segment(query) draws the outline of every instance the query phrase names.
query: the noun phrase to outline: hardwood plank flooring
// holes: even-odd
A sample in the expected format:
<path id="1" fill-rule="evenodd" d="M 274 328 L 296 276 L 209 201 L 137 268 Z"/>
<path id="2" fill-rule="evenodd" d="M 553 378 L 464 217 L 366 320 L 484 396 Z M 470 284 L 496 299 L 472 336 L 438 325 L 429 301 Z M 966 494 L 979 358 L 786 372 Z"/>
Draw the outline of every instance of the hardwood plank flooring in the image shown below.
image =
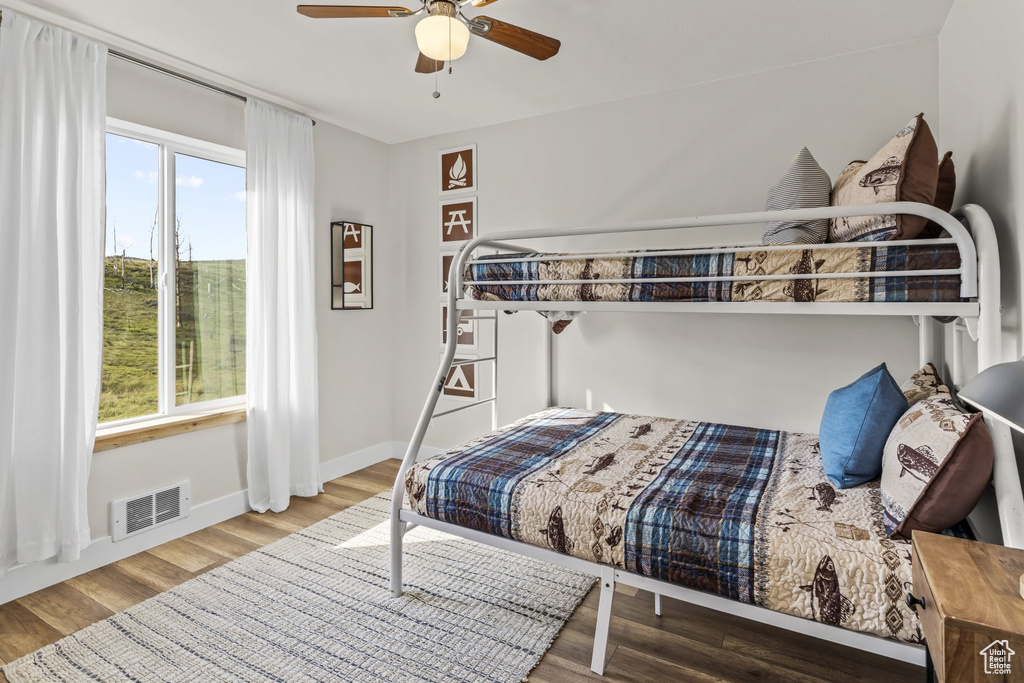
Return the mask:
<path id="1" fill-rule="evenodd" d="M 693 681 L 700 682 L 747 681 L 828 682 L 858 681 L 899 682 L 924 680 L 921 668 L 665 598 L 661 618 L 654 615 L 652 594 L 629 587 L 617 586 L 604 679 L 593 674 L 589 668 L 599 589 L 592 589 L 530 676 L 531 683 L 577 683 L 585 681 Z M 87 625 L 126 608 L 392 487 L 399 461 L 390 460 L 324 484 L 323 494 L 310 498 L 294 498 L 284 513 L 247 513 L 1 606 L 0 611 L 0 665 L 10 662 Z M 8 683 L 1 672 L 0 683 Z"/>

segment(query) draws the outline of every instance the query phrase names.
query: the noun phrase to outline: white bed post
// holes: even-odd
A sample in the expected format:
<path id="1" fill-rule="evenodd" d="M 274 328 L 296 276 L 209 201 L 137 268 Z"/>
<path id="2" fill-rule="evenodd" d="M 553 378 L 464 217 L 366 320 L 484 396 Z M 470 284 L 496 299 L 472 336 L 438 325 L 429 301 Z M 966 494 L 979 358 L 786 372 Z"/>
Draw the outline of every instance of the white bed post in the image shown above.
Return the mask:
<path id="1" fill-rule="evenodd" d="M 612 605 L 615 589 L 615 572 L 613 567 L 602 566 L 600 579 L 601 585 L 600 599 L 596 623 L 592 657 L 591 669 L 599 675 L 603 675 L 607 649 L 607 643 L 610 627 Z"/>
<path id="2" fill-rule="evenodd" d="M 393 486 L 391 507 L 390 542 L 390 590 L 392 597 L 402 596 L 402 568 L 403 538 L 407 525 L 400 517 L 404 501 L 406 472 L 415 463 L 438 401 L 441 395 L 456 353 L 457 337 L 457 320 L 460 313 L 456 310 L 457 300 L 457 292 L 461 290 L 461 278 L 458 273 L 464 261 L 465 251 L 460 251 L 452 261 L 449 277 L 446 330 L 448 331 L 445 349 L 434 382 L 429 391 L 424 406 Z"/>
<path id="3" fill-rule="evenodd" d="M 944 347 L 942 340 L 942 326 L 933 318 L 921 315 L 918 320 L 919 330 L 919 366 L 923 367 L 926 363 L 933 363 L 941 374 L 943 369 Z"/>
<path id="4" fill-rule="evenodd" d="M 968 220 L 978 252 L 980 314 L 976 325 L 966 320 L 968 332 L 978 341 L 978 372 L 1004 361 L 1002 349 L 1000 270 L 997 240 L 994 226 L 988 213 L 978 205 L 965 205 L 960 212 Z M 993 480 L 1004 546 L 1024 549 L 1024 497 L 1010 427 L 1005 423 L 986 414 L 985 420 L 993 440 L 994 460 Z"/>

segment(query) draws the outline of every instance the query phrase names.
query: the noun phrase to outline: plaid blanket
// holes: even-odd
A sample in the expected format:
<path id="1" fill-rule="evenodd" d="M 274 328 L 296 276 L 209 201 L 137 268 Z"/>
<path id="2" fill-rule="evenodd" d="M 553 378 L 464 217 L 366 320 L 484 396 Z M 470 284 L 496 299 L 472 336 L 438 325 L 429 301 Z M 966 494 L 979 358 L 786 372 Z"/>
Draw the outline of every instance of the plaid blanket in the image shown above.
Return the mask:
<path id="1" fill-rule="evenodd" d="M 886 537 L 878 482 L 837 492 L 824 476 L 816 436 L 716 424 L 561 408 L 541 412 L 412 467 L 405 483 L 412 509 L 426 516 L 801 617 L 900 640 L 920 643 L 917 617 L 904 605 L 905 593 L 911 586 L 909 543 Z"/>
<path id="2" fill-rule="evenodd" d="M 482 257 L 483 263 L 467 266 L 466 281 L 584 281 L 576 284 L 529 284 L 467 285 L 471 298 L 512 301 L 675 301 L 704 302 L 753 301 L 908 302 L 947 302 L 960 300 L 960 277 L 953 275 L 904 277 L 899 272 L 960 268 L 960 256 L 956 245 L 885 246 L 882 242 L 855 248 L 832 248 L 774 251 L 753 249 L 722 254 L 699 254 L 665 255 L 660 252 L 680 250 L 639 250 L 631 257 L 580 259 L 568 254 L 507 254 Z M 822 276 L 818 278 L 783 281 L 745 280 L 690 283 L 615 283 L 610 280 L 722 276 L 738 278 L 790 274 Z M 551 261 L 526 260 L 536 256 L 568 256 L 567 260 Z M 863 274 L 863 277 L 828 278 L 837 274 Z M 502 263 L 486 263 L 497 259 L 509 261 Z"/>
<path id="3" fill-rule="evenodd" d="M 711 592 L 745 602 L 753 602 L 753 543 L 756 514 L 777 450 L 779 432 L 702 423 L 657 478 L 634 499 L 627 514 L 624 532 L 626 570 Z"/>

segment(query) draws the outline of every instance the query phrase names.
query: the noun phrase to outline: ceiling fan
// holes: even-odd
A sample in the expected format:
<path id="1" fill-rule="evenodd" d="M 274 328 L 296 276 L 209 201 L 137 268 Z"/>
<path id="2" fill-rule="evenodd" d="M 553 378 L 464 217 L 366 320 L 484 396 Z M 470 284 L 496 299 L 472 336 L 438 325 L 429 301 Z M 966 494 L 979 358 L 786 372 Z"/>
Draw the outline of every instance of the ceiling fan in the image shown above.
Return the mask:
<path id="1" fill-rule="evenodd" d="M 420 53 L 416 66 L 417 73 L 434 73 L 444 68 L 444 64 L 459 58 L 465 54 L 471 34 L 494 42 L 539 60 L 545 60 L 557 54 L 561 44 L 559 40 L 486 16 L 466 17 L 461 10 L 467 6 L 484 7 L 499 0 L 422 0 L 423 6 L 415 11 L 395 6 L 363 6 L 299 5 L 296 10 L 302 15 L 313 18 L 395 18 L 425 16 L 417 24 L 415 34 Z"/>

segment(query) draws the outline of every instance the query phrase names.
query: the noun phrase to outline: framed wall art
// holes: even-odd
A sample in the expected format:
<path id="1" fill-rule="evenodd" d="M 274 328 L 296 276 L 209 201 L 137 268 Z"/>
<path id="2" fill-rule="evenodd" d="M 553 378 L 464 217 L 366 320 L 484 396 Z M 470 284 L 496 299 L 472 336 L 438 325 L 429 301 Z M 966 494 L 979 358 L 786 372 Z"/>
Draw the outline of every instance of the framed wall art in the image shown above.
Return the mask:
<path id="1" fill-rule="evenodd" d="M 440 272 L 440 294 L 443 295 L 447 294 L 448 290 L 448 281 L 451 265 L 456 255 L 455 253 L 442 253 L 439 254 Z"/>
<path id="2" fill-rule="evenodd" d="M 442 392 L 443 397 L 464 400 L 476 400 L 478 395 L 477 386 L 478 373 L 476 364 L 472 363 L 461 364 L 454 364 L 448 372 Z M 455 357 L 455 363 L 478 360 L 476 356 L 459 355 Z"/>
<path id="3" fill-rule="evenodd" d="M 474 316 L 472 311 L 461 311 L 460 320 L 457 326 L 457 350 L 473 350 L 477 349 L 477 331 L 476 320 L 466 319 Z M 448 308 L 446 304 L 441 304 L 440 308 L 441 318 L 441 324 L 440 328 L 441 332 L 440 339 L 442 346 L 446 345 L 448 340 L 447 319 Z"/>
<path id="4" fill-rule="evenodd" d="M 444 195 L 476 191 L 477 185 L 476 144 L 445 150 L 439 151 L 440 183 L 440 194 Z"/>
<path id="5" fill-rule="evenodd" d="M 477 200 L 475 196 L 467 198 L 440 202 L 439 221 L 439 233 L 441 249 L 457 249 L 461 244 L 474 238 L 477 234 Z"/>
<path id="6" fill-rule="evenodd" d="M 331 292 L 331 310 L 367 310 L 373 308 L 372 226 L 347 221 L 331 222 L 331 271 L 332 275 Z"/>

